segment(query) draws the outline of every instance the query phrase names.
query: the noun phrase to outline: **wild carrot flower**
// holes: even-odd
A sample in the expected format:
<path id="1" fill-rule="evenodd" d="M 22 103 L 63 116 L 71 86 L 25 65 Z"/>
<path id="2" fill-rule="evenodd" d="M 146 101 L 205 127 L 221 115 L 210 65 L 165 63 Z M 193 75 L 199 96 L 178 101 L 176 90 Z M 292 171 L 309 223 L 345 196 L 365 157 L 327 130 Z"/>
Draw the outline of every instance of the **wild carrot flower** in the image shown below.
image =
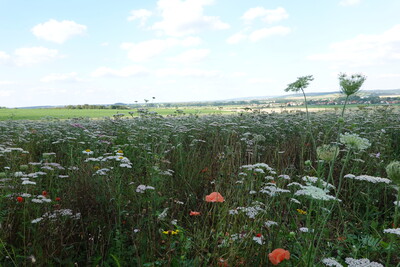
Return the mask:
<path id="1" fill-rule="evenodd" d="M 290 252 L 281 248 L 279 248 L 272 251 L 272 252 L 268 254 L 269 259 L 273 265 L 277 265 L 284 260 L 289 260 L 290 258 Z"/>
<path id="2" fill-rule="evenodd" d="M 206 196 L 205 199 L 206 202 L 223 202 L 225 201 L 223 196 L 220 193 L 216 192 L 212 192 L 211 194 Z"/>
<path id="3" fill-rule="evenodd" d="M 371 144 L 368 139 L 360 137 L 358 134 L 351 134 L 347 132 L 344 134 L 340 134 L 340 142 L 344 144 L 345 144 L 345 146 L 351 149 L 358 150 L 364 150 L 370 147 L 372 145 Z"/>
<path id="4" fill-rule="evenodd" d="M 25 200 L 20 196 L 19 196 L 15 199 L 20 203 L 21 203 Z"/>
<path id="5" fill-rule="evenodd" d="M 194 211 L 190 211 L 190 216 L 199 216 L 200 214 L 200 212 Z"/>
<path id="6" fill-rule="evenodd" d="M 393 182 L 397 184 L 400 184 L 400 162 L 398 161 L 394 161 L 387 165 L 386 170 L 387 173 L 389 178 L 392 179 Z"/>

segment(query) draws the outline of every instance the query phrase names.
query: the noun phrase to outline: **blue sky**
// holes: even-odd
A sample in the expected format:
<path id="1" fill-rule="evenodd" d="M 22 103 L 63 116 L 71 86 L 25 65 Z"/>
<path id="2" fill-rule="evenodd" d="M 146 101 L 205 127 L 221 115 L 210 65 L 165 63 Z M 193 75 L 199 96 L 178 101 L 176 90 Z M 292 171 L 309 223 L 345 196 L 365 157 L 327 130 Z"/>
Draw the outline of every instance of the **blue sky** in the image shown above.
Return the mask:
<path id="1" fill-rule="evenodd" d="M 226 99 L 242 97 L 282 95 L 287 84 L 304 75 L 314 75 L 315 79 L 306 91 L 310 92 L 339 90 L 337 77 L 340 72 L 365 74 L 368 78 L 362 89 L 400 89 L 400 0 L 306 0 L 302 1 L 290 0 L 153 0 L 139 1 L 71 0 L 67 1 L 41 0 L 30 1 L 12 0 L 0 0 L 0 106 L 13 107 L 41 105 L 131 103 L 155 97 L 157 102 L 194 101 Z"/>

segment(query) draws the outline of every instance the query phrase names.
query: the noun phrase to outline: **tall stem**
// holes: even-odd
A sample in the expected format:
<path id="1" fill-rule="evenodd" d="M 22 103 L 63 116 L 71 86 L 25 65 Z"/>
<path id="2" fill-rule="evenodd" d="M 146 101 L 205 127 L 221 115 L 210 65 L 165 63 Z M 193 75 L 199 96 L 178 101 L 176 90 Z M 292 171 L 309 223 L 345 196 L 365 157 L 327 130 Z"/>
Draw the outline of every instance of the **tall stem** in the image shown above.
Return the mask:
<path id="1" fill-rule="evenodd" d="M 344 120 L 344 112 L 348 101 L 349 95 L 346 95 L 345 103 L 343 107 L 341 116 Z"/>
<path id="2" fill-rule="evenodd" d="M 312 131 L 311 127 L 311 123 L 308 109 L 307 100 L 305 93 L 302 87 L 301 90 L 302 91 L 305 102 L 306 112 L 307 122 L 308 128 L 312 141 L 314 152 L 316 149 L 316 145 L 314 137 Z"/>

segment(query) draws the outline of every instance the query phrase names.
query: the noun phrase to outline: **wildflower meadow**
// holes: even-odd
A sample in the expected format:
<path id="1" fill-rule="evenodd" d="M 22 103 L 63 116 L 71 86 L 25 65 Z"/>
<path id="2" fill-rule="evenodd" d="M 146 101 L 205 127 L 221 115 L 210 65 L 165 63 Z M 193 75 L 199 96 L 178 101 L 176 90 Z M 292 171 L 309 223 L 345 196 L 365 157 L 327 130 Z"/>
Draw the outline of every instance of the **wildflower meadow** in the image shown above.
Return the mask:
<path id="1" fill-rule="evenodd" d="M 144 113 L 137 117 L 117 117 L 99 120 L 85 119 L 26 121 L 7 120 L 0 123 L 0 265 L 5 266 L 307 266 L 399 266 L 400 258 L 400 112 L 392 106 L 351 110 L 336 110 L 320 113 L 307 112 L 262 114 L 163 116 L 153 113 Z M 291 87 L 303 91 L 307 84 Z M 357 92 L 346 90 L 342 93 L 349 95 Z M 303 81 L 312 81 L 308 75 Z"/>

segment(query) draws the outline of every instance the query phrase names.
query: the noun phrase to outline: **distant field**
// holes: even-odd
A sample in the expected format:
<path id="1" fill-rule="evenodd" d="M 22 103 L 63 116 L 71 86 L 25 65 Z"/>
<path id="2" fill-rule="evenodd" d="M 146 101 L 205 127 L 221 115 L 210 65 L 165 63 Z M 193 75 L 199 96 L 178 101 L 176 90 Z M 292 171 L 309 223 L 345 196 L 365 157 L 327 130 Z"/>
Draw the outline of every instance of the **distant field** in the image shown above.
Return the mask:
<path id="1" fill-rule="evenodd" d="M 128 112 L 133 111 L 136 117 L 138 113 L 135 109 L 129 110 L 121 110 L 99 109 L 30 109 L 0 109 L 0 120 L 37 120 L 49 118 L 66 119 L 76 118 L 80 117 L 87 118 L 94 118 L 111 117 L 118 113 L 123 113 L 126 117 L 130 117 Z M 188 109 L 180 108 L 186 114 L 213 114 L 230 113 L 229 111 L 219 110 L 215 108 L 192 108 Z M 150 109 L 150 111 L 155 111 L 161 115 L 171 115 L 176 113 L 176 109 L 170 108 L 172 109 Z"/>

